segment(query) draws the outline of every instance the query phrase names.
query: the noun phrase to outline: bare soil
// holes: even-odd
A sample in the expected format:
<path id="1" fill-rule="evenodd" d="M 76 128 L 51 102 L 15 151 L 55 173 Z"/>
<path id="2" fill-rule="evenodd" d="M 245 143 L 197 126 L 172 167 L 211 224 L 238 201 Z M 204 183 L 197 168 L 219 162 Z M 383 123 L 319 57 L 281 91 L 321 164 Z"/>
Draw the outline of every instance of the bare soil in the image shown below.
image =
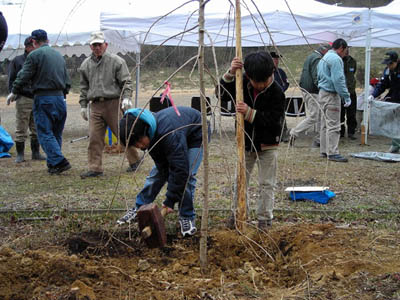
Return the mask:
<path id="1" fill-rule="evenodd" d="M 183 240 L 175 235 L 168 235 L 168 245 L 161 249 L 148 249 L 138 237 L 135 230 L 130 231 L 121 229 L 112 233 L 105 231 L 80 232 L 65 239 L 55 246 L 20 252 L 6 246 L 0 247 L 0 299 L 188 299 L 377 299 L 400 299 L 400 237 L 398 233 L 371 232 L 364 230 L 338 228 L 331 224 L 297 224 L 290 226 L 274 226 L 269 232 L 261 232 L 251 229 L 242 234 L 220 228 L 212 231 L 208 239 L 208 273 L 202 274 L 199 267 L 199 236 Z"/>

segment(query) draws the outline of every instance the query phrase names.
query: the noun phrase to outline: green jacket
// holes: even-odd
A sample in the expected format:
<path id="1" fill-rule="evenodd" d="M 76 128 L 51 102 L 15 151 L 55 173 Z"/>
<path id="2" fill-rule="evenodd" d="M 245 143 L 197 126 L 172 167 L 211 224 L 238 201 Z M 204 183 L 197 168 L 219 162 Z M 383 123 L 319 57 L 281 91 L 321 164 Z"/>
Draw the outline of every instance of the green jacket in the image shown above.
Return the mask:
<path id="1" fill-rule="evenodd" d="M 304 63 L 303 68 L 301 75 L 300 82 L 300 87 L 304 89 L 310 93 L 317 94 L 318 94 L 319 90 L 318 87 L 317 72 L 317 68 L 318 64 L 322 57 L 322 55 L 319 51 L 315 50 L 307 57 Z"/>
<path id="2" fill-rule="evenodd" d="M 90 101 L 100 97 L 110 99 L 118 99 L 122 95 L 122 99 L 128 98 L 130 99 L 132 95 L 132 82 L 130 73 L 125 60 L 117 55 L 105 52 L 99 61 L 93 54 L 84 60 L 79 69 L 80 75 L 80 98 L 79 102 L 82 107 L 87 107 L 87 103 Z"/>
<path id="3" fill-rule="evenodd" d="M 47 43 L 29 53 L 20 72 L 19 71 L 17 77 L 15 80 L 12 87 L 12 92 L 15 94 L 20 94 L 25 86 L 31 83 L 34 95 L 55 95 L 64 94 L 64 97 L 68 92 L 71 85 L 70 79 L 66 68 L 66 64 L 64 59 L 60 53 L 47 45 Z"/>
<path id="4" fill-rule="evenodd" d="M 355 74 L 357 69 L 357 63 L 355 59 L 349 55 L 350 56 L 346 56 L 343 58 L 344 66 L 344 72 L 346 79 L 346 83 L 349 93 L 354 94 L 355 94 L 356 82 Z"/>

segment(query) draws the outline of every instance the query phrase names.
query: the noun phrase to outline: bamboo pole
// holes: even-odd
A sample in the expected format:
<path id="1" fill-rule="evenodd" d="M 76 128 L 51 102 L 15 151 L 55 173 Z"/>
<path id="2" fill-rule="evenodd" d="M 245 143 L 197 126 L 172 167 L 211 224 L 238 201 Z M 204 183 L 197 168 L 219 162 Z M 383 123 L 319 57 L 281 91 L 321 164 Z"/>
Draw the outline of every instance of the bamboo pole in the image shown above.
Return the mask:
<path id="1" fill-rule="evenodd" d="M 245 228 L 245 224 L 247 217 L 246 208 L 246 172 L 245 163 L 244 140 L 244 116 L 240 113 L 236 114 L 237 127 L 236 134 L 238 155 L 237 174 L 237 204 L 236 225 L 239 230 L 243 230 Z M 240 0 L 236 0 L 235 19 L 236 43 L 236 56 L 242 61 L 241 32 L 241 21 Z M 237 69 L 235 74 L 236 90 L 236 103 L 243 102 L 243 74 L 242 69 Z"/>
<path id="2" fill-rule="evenodd" d="M 204 7 L 205 5 L 204 0 L 200 0 L 199 3 L 199 66 L 200 92 L 202 121 L 203 150 L 203 161 L 204 183 L 204 196 L 201 223 L 200 252 L 200 266 L 203 274 L 207 273 L 207 247 L 208 225 L 208 202 L 209 198 L 208 187 L 209 164 L 208 157 L 208 137 L 207 114 L 206 98 L 205 94 L 204 71 Z"/>

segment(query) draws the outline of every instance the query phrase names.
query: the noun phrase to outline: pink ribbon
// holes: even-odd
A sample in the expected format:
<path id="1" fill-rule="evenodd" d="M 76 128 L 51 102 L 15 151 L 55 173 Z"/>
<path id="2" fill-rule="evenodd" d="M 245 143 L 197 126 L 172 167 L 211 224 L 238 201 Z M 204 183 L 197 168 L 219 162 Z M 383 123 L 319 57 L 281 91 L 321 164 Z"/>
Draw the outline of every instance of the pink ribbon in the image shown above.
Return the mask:
<path id="1" fill-rule="evenodd" d="M 180 116 L 180 113 L 173 100 L 170 92 L 171 90 L 171 86 L 169 82 L 167 81 L 165 81 L 164 84 L 166 84 L 166 88 L 162 94 L 162 96 L 160 101 L 162 104 L 164 100 L 167 95 L 169 99 L 171 103 L 171 104 L 175 111 L 178 116 Z"/>

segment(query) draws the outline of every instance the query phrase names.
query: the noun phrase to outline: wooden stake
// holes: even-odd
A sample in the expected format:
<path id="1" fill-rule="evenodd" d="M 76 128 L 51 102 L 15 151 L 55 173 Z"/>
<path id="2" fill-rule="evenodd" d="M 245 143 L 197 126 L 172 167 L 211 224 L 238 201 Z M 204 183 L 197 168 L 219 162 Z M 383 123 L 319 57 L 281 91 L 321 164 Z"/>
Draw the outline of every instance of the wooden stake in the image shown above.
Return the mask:
<path id="1" fill-rule="evenodd" d="M 237 174 L 237 204 L 236 224 L 239 230 L 243 230 L 245 228 L 245 224 L 247 217 L 246 208 L 247 210 L 246 201 L 246 170 L 245 163 L 244 140 L 244 116 L 240 113 L 236 114 L 237 127 L 236 134 L 238 155 Z M 240 0 L 236 0 L 235 20 L 236 38 L 236 56 L 242 61 L 241 32 L 241 19 Z M 236 103 L 243 102 L 243 74 L 242 69 L 238 69 L 235 74 L 236 90 Z"/>
<path id="2" fill-rule="evenodd" d="M 204 194 L 202 216 L 201 222 L 200 253 L 200 266 L 203 274 L 207 273 L 207 248 L 208 226 L 208 207 L 209 195 L 208 188 L 209 190 L 208 181 L 209 176 L 208 143 L 208 137 L 207 114 L 205 90 L 204 75 L 204 9 L 205 4 L 204 0 L 199 0 L 199 67 L 200 89 L 201 108 L 202 120 L 203 151 L 203 160 L 204 182 Z"/>

